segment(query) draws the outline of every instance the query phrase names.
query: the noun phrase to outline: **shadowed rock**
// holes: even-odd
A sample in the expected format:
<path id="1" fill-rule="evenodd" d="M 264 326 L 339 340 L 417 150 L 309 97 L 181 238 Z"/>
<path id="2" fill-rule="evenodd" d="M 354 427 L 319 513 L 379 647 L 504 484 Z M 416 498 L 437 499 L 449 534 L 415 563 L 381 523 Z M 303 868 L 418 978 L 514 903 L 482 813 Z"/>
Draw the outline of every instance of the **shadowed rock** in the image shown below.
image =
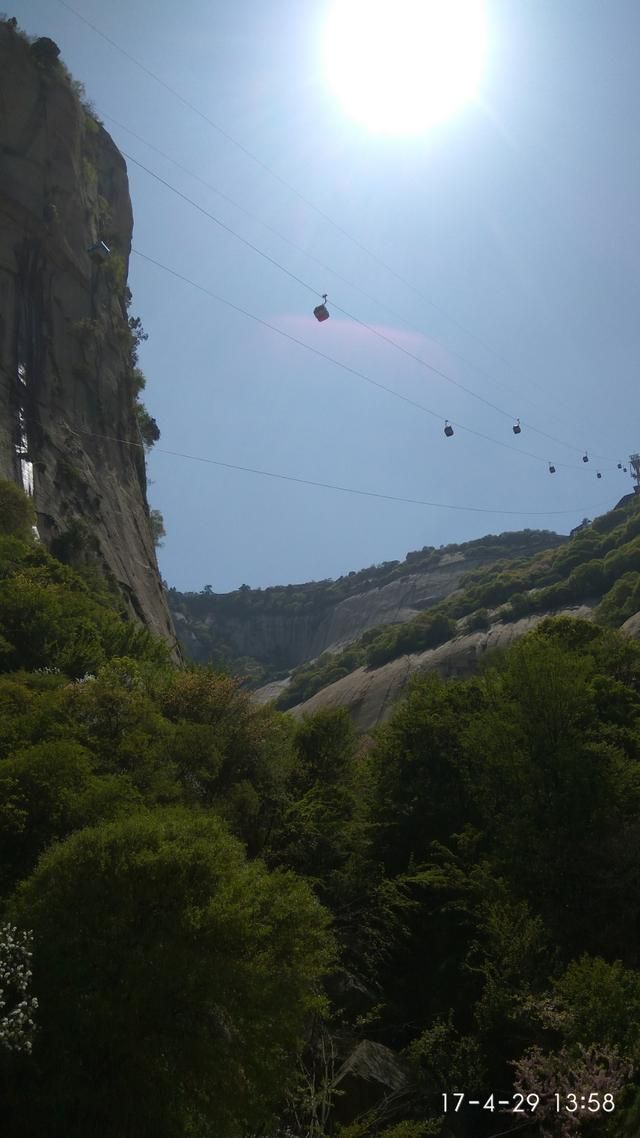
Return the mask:
<path id="1" fill-rule="evenodd" d="M 133 221 L 125 162 L 105 129 L 84 109 L 58 59 L 59 47 L 45 36 L 31 45 L 6 22 L 0 22 L 0 239 L 0 476 L 22 484 L 19 415 L 24 415 L 39 535 L 48 548 L 66 550 L 75 542 L 75 555 L 99 565 L 119 590 L 131 615 L 169 642 L 176 641 L 157 566 L 147 504 L 144 452 L 140 444 L 130 366 L 130 340 L 125 293 Z M 110 265 L 93 266 L 86 249 L 105 234 L 113 251 Z"/>

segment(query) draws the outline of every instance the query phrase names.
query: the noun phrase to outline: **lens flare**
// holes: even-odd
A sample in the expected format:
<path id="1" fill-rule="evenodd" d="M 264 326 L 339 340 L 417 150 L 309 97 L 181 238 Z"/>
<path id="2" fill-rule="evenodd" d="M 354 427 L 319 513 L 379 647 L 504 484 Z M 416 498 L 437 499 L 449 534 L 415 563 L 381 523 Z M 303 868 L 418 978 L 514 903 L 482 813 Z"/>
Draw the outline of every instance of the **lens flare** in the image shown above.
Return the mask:
<path id="1" fill-rule="evenodd" d="M 446 120 L 476 97 L 482 76 L 486 49 L 484 0 L 336 0 L 327 17 L 324 47 L 328 82 L 346 113 L 374 133 L 415 134 Z"/>

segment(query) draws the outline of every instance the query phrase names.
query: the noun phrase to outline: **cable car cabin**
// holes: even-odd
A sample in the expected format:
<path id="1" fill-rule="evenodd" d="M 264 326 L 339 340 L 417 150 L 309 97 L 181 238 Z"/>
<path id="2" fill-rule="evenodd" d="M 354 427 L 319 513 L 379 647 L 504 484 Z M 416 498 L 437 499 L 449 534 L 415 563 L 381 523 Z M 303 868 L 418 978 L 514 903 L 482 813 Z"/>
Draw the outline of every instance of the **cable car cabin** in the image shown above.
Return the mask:
<path id="1" fill-rule="evenodd" d="M 329 319 L 329 312 L 326 305 L 327 298 L 327 294 L 323 294 L 323 303 L 314 308 L 314 315 L 319 322 L 322 322 Z"/>
<path id="2" fill-rule="evenodd" d="M 549 464 L 549 473 L 554 474 L 556 471 L 555 465 Z"/>
<path id="3" fill-rule="evenodd" d="M 587 463 L 589 462 L 589 458 L 587 453 L 585 453 L 582 458 L 583 463 Z"/>
<path id="4" fill-rule="evenodd" d="M 622 470 L 622 463 L 618 463 L 617 465 L 617 469 Z"/>
<path id="5" fill-rule="evenodd" d="M 445 422 L 444 433 L 446 437 L 453 437 L 454 433 L 453 427 L 446 420 Z"/>
<path id="6" fill-rule="evenodd" d="M 102 239 L 87 249 L 87 252 L 91 260 L 95 263 L 100 264 L 105 262 L 110 255 L 111 250 Z"/>
<path id="7" fill-rule="evenodd" d="M 602 474 L 599 472 L 597 472 L 597 478 L 600 479 L 602 478 Z"/>
<path id="8" fill-rule="evenodd" d="M 521 433 L 521 431 L 520 420 L 518 419 L 513 426 L 513 433 L 517 435 Z"/>

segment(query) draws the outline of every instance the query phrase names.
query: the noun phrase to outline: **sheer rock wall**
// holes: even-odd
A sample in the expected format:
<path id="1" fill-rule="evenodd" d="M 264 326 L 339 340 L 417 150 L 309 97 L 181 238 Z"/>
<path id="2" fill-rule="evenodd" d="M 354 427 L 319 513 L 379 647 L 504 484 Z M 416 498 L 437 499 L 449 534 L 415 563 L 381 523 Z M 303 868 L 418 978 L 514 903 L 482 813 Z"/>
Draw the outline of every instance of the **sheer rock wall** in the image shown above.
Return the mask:
<path id="1" fill-rule="evenodd" d="M 125 290 L 133 222 L 125 162 L 108 134 L 83 107 L 64 70 L 54 57 L 45 58 L 7 23 L 0 23 L 0 476 L 24 485 L 31 478 L 40 539 L 55 552 L 72 545 L 81 558 L 99 563 L 124 597 L 131 615 L 173 644 L 175 636 L 157 565 L 149 523 L 144 455 L 136 417 Z M 86 249 L 103 237 L 113 251 L 104 265 L 93 264 Z M 18 456 L 26 441 L 27 457 Z"/>

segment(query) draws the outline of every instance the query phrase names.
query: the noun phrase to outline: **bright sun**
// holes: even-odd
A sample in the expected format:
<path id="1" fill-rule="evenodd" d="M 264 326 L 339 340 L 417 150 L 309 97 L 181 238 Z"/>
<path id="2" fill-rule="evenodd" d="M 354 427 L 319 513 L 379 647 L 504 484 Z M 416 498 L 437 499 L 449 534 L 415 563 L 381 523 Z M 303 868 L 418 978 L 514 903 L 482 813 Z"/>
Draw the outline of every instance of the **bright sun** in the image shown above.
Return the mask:
<path id="1" fill-rule="evenodd" d="M 325 52 L 329 81 L 346 112 L 372 131 L 397 134 L 419 133 L 448 118 L 476 96 L 482 73 L 486 38 L 483 0 L 335 0 L 326 23 Z"/>

